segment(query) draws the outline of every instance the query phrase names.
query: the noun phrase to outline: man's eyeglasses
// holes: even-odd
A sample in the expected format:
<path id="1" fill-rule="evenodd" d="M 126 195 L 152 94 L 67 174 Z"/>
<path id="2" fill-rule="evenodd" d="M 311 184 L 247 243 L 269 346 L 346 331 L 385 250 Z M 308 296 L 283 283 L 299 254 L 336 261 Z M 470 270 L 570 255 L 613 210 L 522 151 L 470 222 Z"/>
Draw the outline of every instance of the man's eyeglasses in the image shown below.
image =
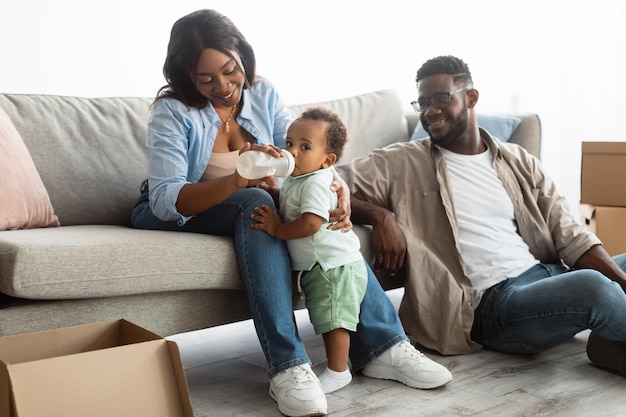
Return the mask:
<path id="1" fill-rule="evenodd" d="M 443 109 L 450 105 L 452 96 L 454 94 L 460 93 L 460 92 L 473 89 L 474 88 L 470 86 L 466 86 L 461 88 L 451 91 L 447 93 L 440 93 L 428 98 L 423 97 L 411 102 L 413 109 L 417 112 L 425 112 L 428 108 L 430 104 L 437 109 Z"/>

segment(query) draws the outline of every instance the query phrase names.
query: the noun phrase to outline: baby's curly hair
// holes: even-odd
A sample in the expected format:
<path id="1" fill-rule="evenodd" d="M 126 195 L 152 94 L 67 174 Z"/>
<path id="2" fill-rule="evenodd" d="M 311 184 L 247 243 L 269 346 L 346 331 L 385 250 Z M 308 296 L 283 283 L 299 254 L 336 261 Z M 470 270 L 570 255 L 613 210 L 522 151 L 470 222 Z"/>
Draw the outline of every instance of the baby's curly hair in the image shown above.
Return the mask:
<path id="1" fill-rule="evenodd" d="M 303 120 L 318 120 L 328 122 L 329 126 L 326 132 L 327 151 L 335 154 L 338 162 L 342 155 L 344 147 L 348 140 L 347 128 L 337 113 L 330 109 L 322 106 L 314 106 L 304 110 L 298 119 Z"/>

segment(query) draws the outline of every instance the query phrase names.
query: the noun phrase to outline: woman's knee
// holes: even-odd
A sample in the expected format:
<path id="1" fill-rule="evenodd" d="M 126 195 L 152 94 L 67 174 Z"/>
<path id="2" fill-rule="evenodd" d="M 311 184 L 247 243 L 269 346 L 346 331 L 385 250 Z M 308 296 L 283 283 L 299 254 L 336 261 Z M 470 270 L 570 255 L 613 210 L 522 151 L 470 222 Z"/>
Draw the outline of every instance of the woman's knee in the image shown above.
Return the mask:
<path id="1" fill-rule="evenodd" d="M 275 204 L 271 195 L 266 191 L 260 188 L 252 188 L 247 188 L 239 190 L 233 193 L 229 199 L 233 202 L 240 204 L 245 210 L 254 210 L 255 207 L 259 207 L 265 205 L 275 210 Z"/>

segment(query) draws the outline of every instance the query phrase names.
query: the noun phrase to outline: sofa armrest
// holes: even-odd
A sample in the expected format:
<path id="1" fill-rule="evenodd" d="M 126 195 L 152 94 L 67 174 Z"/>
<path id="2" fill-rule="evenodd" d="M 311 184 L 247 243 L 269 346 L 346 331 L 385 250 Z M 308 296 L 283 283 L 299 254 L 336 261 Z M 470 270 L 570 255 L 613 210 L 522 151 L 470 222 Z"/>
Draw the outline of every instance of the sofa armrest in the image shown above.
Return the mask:
<path id="1" fill-rule="evenodd" d="M 517 117 L 521 119 L 521 122 L 511 136 L 508 142 L 520 145 L 537 158 L 541 159 L 541 146 L 542 136 L 540 119 L 537 114 L 531 113 L 516 113 L 508 115 Z"/>
<path id="2" fill-rule="evenodd" d="M 405 114 L 406 120 L 407 118 L 408 130 L 409 130 L 408 137 L 411 138 L 416 128 L 420 121 L 420 114 L 415 112 L 406 112 Z"/>

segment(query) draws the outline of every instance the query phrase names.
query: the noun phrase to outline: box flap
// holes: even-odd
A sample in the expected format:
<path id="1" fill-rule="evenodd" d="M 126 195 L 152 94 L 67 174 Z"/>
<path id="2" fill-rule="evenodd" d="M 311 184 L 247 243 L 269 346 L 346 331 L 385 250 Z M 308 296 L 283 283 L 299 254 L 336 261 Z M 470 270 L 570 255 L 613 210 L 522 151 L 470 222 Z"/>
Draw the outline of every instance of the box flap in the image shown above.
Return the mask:
<path id="1" fill-rule="evenodd" d="M 611 154 L 621 154 L 626 153 L 626 142 L 582 142 L 582 152 L 585 153 Z"/>
<path id="2" fill-rule="evenodd" d="M 110 321 L 88 325 L 71 327 L 53 330 L 7 336 L 0 338 L 0 359 L 9 364 L 38 360 L 98 349 L 117 345 L 119 337 L 119 321 Z"/>
<path id="3" fill-rule="evenodd" d="M 187 386 L 179 387 L 182 364 L 171 355 L 170 345 L 165 339 L 154 341 L 18 364 L 8 366 L 14 403 L 20 417 L 83 417 L 88 415 L 94 417 L 128 416 L 141 417 L 193 417 L 189 400 Z M 186 393 L 186 398 L 181 398 L 181 392 Z"/>
<path id="4" fill-rule="evenodd" d="M 175 374 L 182 406 L 185 416 L 192 416 L 194 415 L 192 407 L 189 389 L 179 349 L 177 343 L 173 341 L 167 341 L 172 362 L 174 365 L 173 369 Z"/>
<path id="5" fill-rule="evenodd" d="M 146 341 L 163 339 L 163 337 L 153 332 L 146 329 L 126 320 L 122 319 L 119 322 L 119 339 L 118 344 L 123 345 L 138 343 Z"/>
<path id="6" fill-rule="evenodd" d="M 162 339 L 162 337 L 139 326 L 125 320 L 112 320 L 102 322 L 31 333 L 7 336 L 0 338 L 0 360 L 9 364 L 24 362 L 74 354 L 145 341 Z"/>

